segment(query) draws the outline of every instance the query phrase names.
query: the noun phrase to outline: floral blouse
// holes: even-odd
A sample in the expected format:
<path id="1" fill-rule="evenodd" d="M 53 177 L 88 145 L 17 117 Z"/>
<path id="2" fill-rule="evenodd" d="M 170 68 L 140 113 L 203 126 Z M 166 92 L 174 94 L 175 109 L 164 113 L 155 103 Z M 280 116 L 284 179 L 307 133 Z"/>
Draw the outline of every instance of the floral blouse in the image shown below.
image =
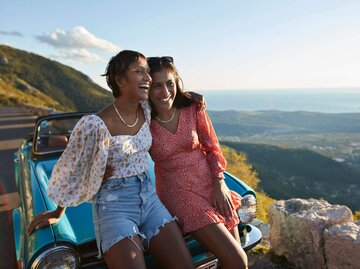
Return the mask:
<path id="1" fill-rule="evenodd" d="M 47 191 L 48 196 L 52 199 L 60 206 L 64 207 L 71 206 L 75 206 L 83 202 L 91 202 L 101 186 L 107 162 L 115 168 L 114 177 L 122 178 L 140 174 L 148 169 L 148 163 L 147 154 L 152 142 L 151 134 L 149 129 L 150 119 L 150 108 L 147 101 L 140 102 L 145 115 L 145 122 L 136 135 L 124 135 L 112 136 L 101 118 L 93 114 L 82 117 L 76 125 L 73 130 L 66 149 L 60 157 L 52 172 Z"/>

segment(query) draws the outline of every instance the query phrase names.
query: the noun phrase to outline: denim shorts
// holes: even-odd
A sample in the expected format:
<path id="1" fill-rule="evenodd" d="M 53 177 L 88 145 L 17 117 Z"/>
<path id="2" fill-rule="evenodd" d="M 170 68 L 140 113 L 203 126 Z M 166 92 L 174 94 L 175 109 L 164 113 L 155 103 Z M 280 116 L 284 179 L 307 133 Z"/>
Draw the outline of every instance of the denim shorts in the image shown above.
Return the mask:
<path id="1" fill-rule="evenodd" d="M 155 187 L 146 171 L 142 174 L 126 178 L 115 178 L 105 181 L 100 188 L 93 201 L 93 218 L 94 228 L 99 254 L 99 258 L 115 244 L 124 238 L 128 238 L 132 240 L 135 235 L 139 235 L 143 241 L 143 245 L 147 248 L 151 238 L 159 233 L 159 228 L 163 227 L 165 224 L 175 220 L 161 202 L 156 194 Z"/>

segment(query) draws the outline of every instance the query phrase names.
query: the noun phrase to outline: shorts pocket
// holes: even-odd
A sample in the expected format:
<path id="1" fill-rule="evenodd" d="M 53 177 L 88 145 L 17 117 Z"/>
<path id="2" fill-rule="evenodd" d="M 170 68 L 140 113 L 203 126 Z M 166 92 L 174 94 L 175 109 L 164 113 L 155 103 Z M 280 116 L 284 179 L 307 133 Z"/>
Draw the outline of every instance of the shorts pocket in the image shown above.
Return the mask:
<path id="1" fill-rule="evenodd" d="M 97 195 L 96 203 L 101 204 L 111 203 L 115 202 L 119 202 L 126 205 L 129 201 L 135 203 L 138 196 L 139 188 L 139 183 L 137 179 L 116 179 L 110 180 L 113 182 L 107 182 L 102 186 Z"/>
<path id="2" fill-rule="evenodd" d="M 119 196 L 124 189 L 126 188 L 126 184 L 124 181 L 120 180 L 109 180 L 113 182 L 107 182 L 102 186 L 97 195 L 96 203 L 101 204 L 117 201 Z"/>

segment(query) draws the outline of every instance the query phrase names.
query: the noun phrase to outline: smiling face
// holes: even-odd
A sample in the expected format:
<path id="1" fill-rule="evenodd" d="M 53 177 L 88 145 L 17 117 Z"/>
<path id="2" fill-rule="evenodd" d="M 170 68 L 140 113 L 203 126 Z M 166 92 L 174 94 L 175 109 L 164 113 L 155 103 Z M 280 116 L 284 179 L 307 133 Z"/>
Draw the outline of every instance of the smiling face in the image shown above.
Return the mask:
<path id="1" fill-rule="evenodd" d="M 131 98 L 139 98 L 142 100 L 147 100 L 151 83 L 151 78 L 148 72 L 149 70 L 146 59 L 144 58 L 139 58 L 139 60 L 131 64 L 126 72 L 125 76 L 119 76 L 117 79 L 118 86 L 120 87 L 121 92 L 125 95 L 127 95 Z"/>
<path id="2" fill-rule="evenodd" d="M 166 68 L 162 68 L 161 70 L 152 74 L 152 84 L 150 89 L 149 96 L 157 112 L 166 111 L 170 110 L 174 102 L 176 96 L 177 90 L 174 76 L 172 72 Z"/>

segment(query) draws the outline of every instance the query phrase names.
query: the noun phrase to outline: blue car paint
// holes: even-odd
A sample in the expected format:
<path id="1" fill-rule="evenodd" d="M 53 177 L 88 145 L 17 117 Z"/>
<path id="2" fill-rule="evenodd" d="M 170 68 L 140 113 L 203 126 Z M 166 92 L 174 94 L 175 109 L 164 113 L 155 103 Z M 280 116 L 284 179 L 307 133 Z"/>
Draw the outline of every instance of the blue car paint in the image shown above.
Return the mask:
<path id="1" fill-rule="evenodd" d="M 47 187 L 51 174 L 53 168 L 58 159 L 58 155 L 53 157 L 39 158 L 32 156 L 31 149 L 31 145 L 25 140 L 20 147 L 19 151 L 14 154 L 14 161 L 16 177 L 15 179 L 21 198 L 21 206 L 13 211 L 15 237 L 17 258 L 28 268 L 37 256 L 45 250 L 56 245 L 67 244 L 77 249 L 83 245 L 93 243 L 95 238 L 93 229 L 92 218 L 92 205 L 89 203 L 84 203 L 76 207 L 69 207 L 58 223 L 35 231 L 31 236 L 25 236 L 26 228 L 34 216 L 42 212 L 55 209 L 56 205 L 52 200 L 47 197 L 46 192 Z M 225 180 L 229 187 L 243 196 L 247 194 L 251 194 L 255 196 L 255 192 L 240 180 L 228 173 L 225 173 Z M 187 243 L 193 257 L 194 265 L 204 260 L 211 258 L 196 241 L 189 239 Z M 254 237 L 250 245 L 245 245 L 245 247 L 251 247 L 261 240 L 261 232 L 256 228 L 249 225 L 245 225 L 251 232 Z M 145 258 L 149 268 L 156 267 L 156 263 L 149 254 Z M 150 175 L 154 183 L 154 164 L 149 156 L 150 171 Z M 102 264 L 98 264 L 88 268 L 107 268 Z"/>

